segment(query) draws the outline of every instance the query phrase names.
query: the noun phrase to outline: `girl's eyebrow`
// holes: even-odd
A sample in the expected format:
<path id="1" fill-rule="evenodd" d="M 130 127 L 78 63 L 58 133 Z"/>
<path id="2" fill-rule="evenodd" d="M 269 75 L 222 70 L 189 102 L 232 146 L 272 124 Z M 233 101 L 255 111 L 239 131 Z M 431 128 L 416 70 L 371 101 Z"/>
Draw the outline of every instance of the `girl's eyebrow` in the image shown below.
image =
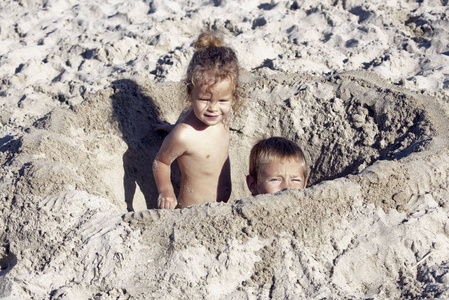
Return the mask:
<path id="1" fill-rule="evenodd" d="M 200 92 L 198 96 L 200 98 L 206 99 L 210 99 L 212 98 L 212 94 L 210 93 L 202 93 Z"/>
<path id="2" fill-rule="evenodd" d="M 209 93 L 201 93 L 201 91 L 198 95 L 198 98 L 201 99 L 212 99 L 213 95 Z M 218 100 L 231 100 L 233 97 L 232 93 L 231 95 L 225 95 L 219 98 Z"/>

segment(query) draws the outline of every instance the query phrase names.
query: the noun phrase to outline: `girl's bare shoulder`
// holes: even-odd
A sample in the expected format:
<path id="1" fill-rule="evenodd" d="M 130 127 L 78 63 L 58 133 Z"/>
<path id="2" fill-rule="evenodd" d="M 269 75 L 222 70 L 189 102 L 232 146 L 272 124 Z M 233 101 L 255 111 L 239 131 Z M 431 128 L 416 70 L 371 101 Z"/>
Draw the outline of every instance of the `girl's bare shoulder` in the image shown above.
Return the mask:
<path id="1" fill-rule="evenodd" d="M 194 135 L 195 134 L 195 130 L 189 124 L 182 122 L 176 125 L 173 129 L 169 135 L 171 140 L 172 139 L 182 143 L 184 142 L 188 142 Z"/>

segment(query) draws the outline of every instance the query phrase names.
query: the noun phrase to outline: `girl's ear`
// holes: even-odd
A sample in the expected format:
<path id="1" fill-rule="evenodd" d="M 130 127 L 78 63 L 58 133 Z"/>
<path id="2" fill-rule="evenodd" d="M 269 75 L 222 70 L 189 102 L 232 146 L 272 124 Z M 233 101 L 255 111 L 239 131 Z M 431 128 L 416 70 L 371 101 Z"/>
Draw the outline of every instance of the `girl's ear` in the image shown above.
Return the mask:
<path id="1" fill-rule="evenodd" d="M 303 189 L 304 188 L 306 188 L 307 187 L 308 177 L 305 178 Z"/>
<path id="2" fill-rule="evenodd" d="M 258 195 L 257 186 L 256 180 L 250 175 L 247 175 L 246 178 L 247 185 L 253 196 L 254 196 Z"/>

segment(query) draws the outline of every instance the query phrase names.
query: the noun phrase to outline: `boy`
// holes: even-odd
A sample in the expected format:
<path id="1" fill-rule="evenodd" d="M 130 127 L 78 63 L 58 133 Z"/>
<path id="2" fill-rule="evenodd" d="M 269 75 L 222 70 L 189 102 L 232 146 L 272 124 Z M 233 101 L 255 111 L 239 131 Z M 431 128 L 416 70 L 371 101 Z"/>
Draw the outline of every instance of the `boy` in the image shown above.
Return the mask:
<path id="1" fill-rule="evenodd" d="M 300 147 L 291 141 L 287 139 L 279 137 L 273 137 L 260 141 L 254 145 L 250 153 L 249 174 L 246 178 L 247 185 L 253 196 L 261 194 L 272 194 L 287 188 L 298 189 L 306 188 L 308 178 L 307 173 L 307 167 L 304 155 Z"/>

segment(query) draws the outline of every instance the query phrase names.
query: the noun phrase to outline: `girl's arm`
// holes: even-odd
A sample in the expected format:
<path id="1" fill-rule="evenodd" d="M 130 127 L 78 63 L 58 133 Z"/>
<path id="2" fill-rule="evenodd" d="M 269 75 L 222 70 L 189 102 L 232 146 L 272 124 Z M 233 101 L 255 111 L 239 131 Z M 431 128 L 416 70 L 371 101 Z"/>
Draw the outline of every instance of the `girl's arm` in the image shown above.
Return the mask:
<path id="1" fill-rule="evenodd" d="M 177 201 L 171 180 L 171 165 L 174 160 L 185 152 L 185 148 L 183 145 L 179 128 L 178 126 L 177 129 L 173 131 L 166 137 L 153 163 L 153 173 L 158 190 L 159 195 L 158 198 L 158 208 L 167 209 L 173 209 L 177 206 Z"/>
<path id="2" fill-rule="evenodd" d="M 171 167 L 165 163 L 161 161 L 156 158 L 153 163 L 153 172 L 156 183 L 158 190 L 158 194 L 159 192 L 157 203 L 158 201 L 158 208 L 163 209 L 173 209 L 177 206 L 177 201 L 171 181 L 170 177 L 171 171 Z"/>

